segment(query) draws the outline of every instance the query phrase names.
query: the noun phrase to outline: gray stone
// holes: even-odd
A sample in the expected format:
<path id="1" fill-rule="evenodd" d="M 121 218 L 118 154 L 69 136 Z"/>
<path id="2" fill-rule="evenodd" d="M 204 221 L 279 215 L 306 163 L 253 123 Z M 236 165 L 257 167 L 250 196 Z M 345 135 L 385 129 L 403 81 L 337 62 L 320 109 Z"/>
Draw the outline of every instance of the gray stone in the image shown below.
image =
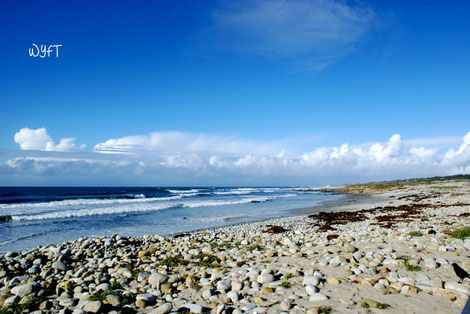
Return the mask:
<path id="1" fill-rule="evenodd" d="M 110 294 L 106 296 L 106 301 L 110 304 L 114 306 L 116 306 L 120 304 L 120 297 L 118 295 L 112 294 Z"/>
<path id="2" fill-rule="evenodd" d="M 52 268 L 58 270 L 62 271 L 66 271 L 68 269 L 66 265 L 62 262 L 61 261 L 57 261 L 52 264 Z"/>
<path id="3" fill-rule="evenodd" d="M 151 275 L 149 273 L 145 272 L 141 272 L 141 274 L 140 272 L 137 278 L 137 281 L 142 282 L 145 280 L 149 279 Z"/>
<path id="4" fill-rule="evenodd" d="M 99 313 L 102 309 L 102 302 L 100 301 L 92 301 L 87 303 L 83 306 L 83 310 L 86 312 L 95 313 Z"/>
<path id="5" fill-rule="evenodd" d="M 201 313 L 203 312 L 203 308 L 201 305 L 192 303 L 185 303 L 180 307 L 178 311 L 184 312 L 182 311 L 187 310 L 188 310 L 192 313 Z"/>
<path id="6" fill-rule="evenodd" d="M 283 311 L 289 311 L 291 308 L 291 303 L 288 301 L 282 301 L 280 304 L 280 310 Z"/>
<path id="7" fill-rule="evenodd" d="M 18 296 L 22 297 L 22 296 L 34 293 L 40 290 L 41 286 L 39 283 L 33 282 L 34 283 L 30 283 L 17 286 L 13 288 L 12 287 L 11 293 Z"/>
<path id="8" fill-rule="evenodd" d="M 147 305 L 151 305 L 155 303 L 156 299 L 157 298 L 153 295 L 149 294 L 140 294 L 136 296 L 136 300 L 144 300 L 146 304 Z"/>
<path id="9" fill-rule="evenodd" d="M 4 301 L 4 305 L 3 305 L 4 307 L 8 305 L 9 304 L 13 303 L 17 303 L 22 299 L 18 296 L 14 295 L 15 296 L 12 296 L 8 298 Z"/>
<path id="10" fill-rule="evenodd" d="M 172 308 L 172 304 L 170 303 L 166 303 L 162 305 L 148 313 L 151 314 L 166 314 L 171 312 Z"/>
<path id="11" fill-rule="evenodd" d="M 111 285 L 108 283 L 105 283 L 101 284 L 96 287 L 96 291 L 104 291 L 111 290 Z"/>
<path id="12" fill-rule="evenodd" d="M 151 288 L 160 289 L 161 284 L 166 282 L 168 280 L 168 276 L 158 273 L 153 273 L 148 279 L 148 283 L 153 287 Z"/>

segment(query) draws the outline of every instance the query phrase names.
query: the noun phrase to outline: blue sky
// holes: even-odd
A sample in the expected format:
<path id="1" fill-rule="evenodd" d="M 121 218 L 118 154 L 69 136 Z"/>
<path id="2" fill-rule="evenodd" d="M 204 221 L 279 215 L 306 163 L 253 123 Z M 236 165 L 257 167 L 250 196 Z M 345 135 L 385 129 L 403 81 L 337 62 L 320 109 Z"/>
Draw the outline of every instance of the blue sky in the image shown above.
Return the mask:
<path id="1" fill-rule="evenodd" d="M 5 1 L 0 4 L 0 33 L 2 45 L 0 52 L 0 184 L 155 184 L 159 185 L 174 184 L 320 184 L 470 172 L 470 145 L 464 137 L 470 130 L 470 61 L 470 4 L 466 1 L 338 1 L 334 0 L 170 1 Z M 59 57 L 35 58 L 27 54 L 33 44 L 60 44 Z M 393 134 L 399 134 L 399 141 L 393 140 Z"/>

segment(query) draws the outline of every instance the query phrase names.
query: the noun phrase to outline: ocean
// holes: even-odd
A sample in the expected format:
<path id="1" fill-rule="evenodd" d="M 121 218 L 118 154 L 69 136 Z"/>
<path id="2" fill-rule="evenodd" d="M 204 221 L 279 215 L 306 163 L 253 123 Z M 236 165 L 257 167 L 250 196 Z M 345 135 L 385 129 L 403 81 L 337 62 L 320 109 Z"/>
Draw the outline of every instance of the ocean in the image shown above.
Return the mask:
<path id="1" fill-rule="evenodd" d="M 146 234 L 156 234 L 165 235 L 196 230 L 295 215 L 295 209 L 313 207 L 324 201 L 342 197 L 303 187 L 0 187 L 0 252 L 24 250 L 51 243 L 55 244 L 88 236 L 96 236 L 118 234 L 125 236 L 142 236 Z"/>

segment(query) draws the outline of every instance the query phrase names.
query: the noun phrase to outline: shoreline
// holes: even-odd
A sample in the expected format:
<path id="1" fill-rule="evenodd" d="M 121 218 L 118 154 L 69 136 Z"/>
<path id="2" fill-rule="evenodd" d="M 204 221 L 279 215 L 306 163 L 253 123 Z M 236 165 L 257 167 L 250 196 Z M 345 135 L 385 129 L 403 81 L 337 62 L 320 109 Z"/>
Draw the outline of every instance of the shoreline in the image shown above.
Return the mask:
<path id="1" fill-rule="evenodd" d="M 9 252 L 0 257 L 0 306 L 7 308 L 12 304 L 47 313 L 63 310 L 91 313 L 121 311 L 133 313 L 168 313 L 188 309 L 192 312 L 235 313 L 280 313 L 315 313 L 328 310 L 343 313 L 385 312 L 390 313 L 459 313 L 470 295 L 467 278 L 461 285 L 450 264 L 455 263 L 468 270 L 469 262 L 470 239 L 463 240 L 451 237 L 450 232 L 469 225 L 470 207 L 470 181 L 450 181 L 412 186 L 384 191 L 371 195 L 349 195 L 343 199 L 328 201 L 313 207 L 293 210 L 298 215 L 201 230 L 173 236 L 148 235 L 136 238 L 117 235 L 85 238 L 17 253 Z"/>

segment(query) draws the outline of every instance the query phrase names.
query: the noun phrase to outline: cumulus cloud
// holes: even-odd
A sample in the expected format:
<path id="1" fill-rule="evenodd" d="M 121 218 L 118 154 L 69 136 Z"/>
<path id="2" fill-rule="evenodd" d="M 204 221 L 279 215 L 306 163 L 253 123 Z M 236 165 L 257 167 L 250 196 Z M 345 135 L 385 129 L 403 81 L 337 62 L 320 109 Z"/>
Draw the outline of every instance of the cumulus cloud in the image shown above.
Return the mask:
<path id="1" fill-rule="evenodd" d="M 46 128 L 31 129 L 26 127 L 19 130 L 14 136 L 15 142 L 19 144 L 21 150 L 29 150 L 52 151 L 69 151 L 77 149 L 81 149 L 85 148 L 85 145 L 80 145 L 82 146 L 78 147 L 74 144 L 75 138 L 64 138 L 60 139 L 58 144 L 55 144 L 51 137 L 48 134 Z"/>
<path id="2" fill-rule="evenodd" d="M 352 145 L 347 143 L 337 146 L 321 146 L 301 154 L 290 152 L 287 146 L 283 151 L 277 143 L 263 143 L 213 135 L 176 132 L 156 132 L 146 135 L 140 135 L 108 140 L 95 146 L 94 151 L 77 151 L 64 153 L 46 152 L 39 156 L 33 151 L 31 156 L 12 158 L 0 164 L 0 176 L 11 180 L 15 178 L 67 178 L 73 181 L 100 180 L 100 184 L 112 183 L 117 184 L 196 184 L 200 185 L 227 184 L 298 184 L 344 182 L 346 177 L 349 181 L 378 180 L 470 173 L 470 131 L 461 139 L 459 145 L 442 149 L 442 144 L 438 139 L 435 146 L 431 141 L 421 141 L 403 140 L 399 134 L 394 134 L 386 142 Z M 46 131 L 38 129 L 17 132 L 18 141 L 26 145 L 27 149 L 45 149 L 51 141 Z M 414 146 L 408 143 L 425 143 L 425 145 Z M 114 154 L 103 154 L 103 152 L 114 152 Z M 60 143 L 52 147 L 56 148 L 62 144 Z"/>
<path id="3" fill-rule="evenodd" d="M 320 70 L 329 64 L 338 60 L 351 52 L 357 42 L 374 27 L 375 13 L 370 7 L 360 4 L 338 0 L 246 0 L 233 3 L 230 7 L 214 12 L 213 16 L 214 20 L 213 33 L 215 40 L 219 40 L 219 46 L 228 50 L 258 55 L 269 58 L 280 58 L 297 67 L 307 70 Z"/>

